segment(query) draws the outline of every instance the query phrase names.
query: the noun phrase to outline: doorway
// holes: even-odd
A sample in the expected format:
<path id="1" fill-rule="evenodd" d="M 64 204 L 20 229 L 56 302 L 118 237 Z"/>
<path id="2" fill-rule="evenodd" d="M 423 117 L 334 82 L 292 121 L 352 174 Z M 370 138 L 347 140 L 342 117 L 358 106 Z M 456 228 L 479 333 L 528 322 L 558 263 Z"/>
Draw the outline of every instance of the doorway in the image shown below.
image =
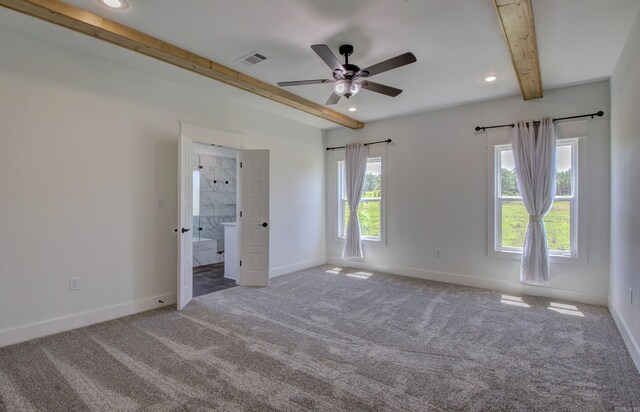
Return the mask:
<path id="1" fill-rule="evenodd" d="M 214 271 L 232 281 L 219 281 L 242 286 L 264 287 L 269 285 L 269 150 L 255 149 L 244 149 L 244 136 L 188 124 L 181 123 L 178 167 L 179 171 L 178 188 L 178 253 L 177 306 L 180 311 L 194 298 L 194 266 L 196 275 L 207 270 Z M 219 175 L 204 176 L 206 165 L 202 163 L 203 155 L 210 155 L 215 149 L 215 155 L 235 159 L 235 208 L 223 200 L 218 206 L 222 216 L 235 209 L 235 221 L 225 221 L 218 216 L 208 216 L 201 198 L 204 192 L 199 190 L 204 184 L 208 188 L 225 188 L 222 193 L 233 191 L 231 184 L 231 171 L 218 170 Z M 194 243 L 203 243 L 197 249 L 207 248 L 215 253 L 213 264 L 197 258 Z M 216 228 L 224 233 L 218 239 L 213 225 L 206 226 L 211 221 L 218 221 L 224 229 Z M 217 182 L 204 182 L 203 179 L 212 179 Z M 205 255 L 211 258 L 212 252 Z"/>
<path id="2" fill-rule="evenodd" d="M 193 191 L 193 297 L 215 292 L 236 286 L 237 268 L 233 263 L 237 260 L 237 245 L 235 244 L 237 224 L 237 150 L 209 144 L 194 143 L 192 147 Z"/>

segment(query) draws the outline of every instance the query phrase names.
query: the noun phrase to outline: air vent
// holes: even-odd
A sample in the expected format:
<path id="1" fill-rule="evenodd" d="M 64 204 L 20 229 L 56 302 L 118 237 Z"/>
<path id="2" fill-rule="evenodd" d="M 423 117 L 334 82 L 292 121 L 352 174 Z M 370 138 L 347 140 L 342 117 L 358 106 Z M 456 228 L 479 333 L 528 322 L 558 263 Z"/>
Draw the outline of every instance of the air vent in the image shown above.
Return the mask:
<path id="1" fill-rule="evenodd" d="M 263 61 L 267 60 L 267 57 L 257 51 L 254 51 L 234 61 L 236 62 L 240 62 L 246 65 L 251 66 L 255 65 Z"/>

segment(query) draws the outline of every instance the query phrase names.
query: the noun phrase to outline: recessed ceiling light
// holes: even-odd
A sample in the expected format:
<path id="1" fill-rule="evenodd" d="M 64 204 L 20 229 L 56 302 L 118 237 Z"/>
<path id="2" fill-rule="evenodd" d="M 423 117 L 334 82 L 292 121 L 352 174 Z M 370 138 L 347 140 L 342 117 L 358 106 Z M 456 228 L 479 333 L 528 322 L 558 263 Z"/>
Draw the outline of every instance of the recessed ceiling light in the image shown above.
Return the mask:
<path id="1" fill-rule="evenodd" d="M 493 82 L 498 79 L 497 75 L 489 75 L 483 78 L 485 79 L 482 79 L 486 82 Z"/>
<path id="2" fill-rule="evenodd" d="M 111 9 L 119 10 L 123 10 L 128 8 L 130 3 L 126 0 L 98 0 L 98 2 L 102 5 L 107 7 Z"/>
<path id="3" fill-rule="evenodd" d="M 350 107 L 349 106 L 348 111 L 353 112 L 357 111 L 357 108 L 355 107 Z"/>

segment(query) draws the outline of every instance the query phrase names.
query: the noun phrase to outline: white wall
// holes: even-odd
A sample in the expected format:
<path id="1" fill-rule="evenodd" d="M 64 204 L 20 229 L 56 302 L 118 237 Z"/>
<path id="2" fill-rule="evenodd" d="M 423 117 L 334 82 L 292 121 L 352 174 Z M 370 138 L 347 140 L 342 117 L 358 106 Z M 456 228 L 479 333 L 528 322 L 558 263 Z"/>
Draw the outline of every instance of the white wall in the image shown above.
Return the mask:
<path id="1" fill-rule="evenodd" d="M 325 262 L 324 158 L 321 131 L 283 118 L 219 100 L 208 91 L 193 89 L 116 64 L 3 31 L 0 36 L 0 333 L 1 345 L 157 306 L 159 299 L 175 302 L 176 277 L 177 157 L 179 121 L 185 121 L 245 135 L 246 147 L 271 149 L 271 269 L 276 274 Z M 68 292 L 68 277 L 80 276 L 81 291 Z M 158 196 L 166 200 L 165 209 L 155 209 Z"/>
<path id="2" fill-rule="evenodd" d="M 611 273 L 609 307 L 618 325 L 637 366 L 640 370 L 640 182 L 640 46 L 640 14 L 632 30 L 611 78 L 611 104 L 612 108 L 611 127 Z M 633 305 L 630 300 L 630 289 L 633 289 Z"/>
<path id="3" fill-rule="evenodd" d="M 526 102 L 518 96 L 404 117 L 368 123 L 363 130 L 332 129 L 326 133 L 325 143 L 331 147 L 349 142 L 366 142 L 392 138 L 394 142 L 387 149 L 386 170 L 387 244 L 366 243 L 364 262 L 344 262 L 339 259 L 343 243 L 336 238 L 336 201 L 334 164 L 331 153 L 327 155 L 327 258 L 330 263 L 390 271 L 395 273 L 450 282 L 601 304 L 606 304 L 609 268 L 609 82 L 597 83 L 545 92 L 545 98 Z M 524 286 L 519 283 L 519 260 L 487 257 L 487 135 L 474 132 L 474 126 L 511 123 L 516 120 L 549 116 L 560 117 L 594 112 L 604 109 L 606 117 L 589 122 L 588 153 L 588 249 L 587 264 L 551 264 L 551 287 Z M 442 257 L 436 257 L 435 249 L 441 249 Z"/>

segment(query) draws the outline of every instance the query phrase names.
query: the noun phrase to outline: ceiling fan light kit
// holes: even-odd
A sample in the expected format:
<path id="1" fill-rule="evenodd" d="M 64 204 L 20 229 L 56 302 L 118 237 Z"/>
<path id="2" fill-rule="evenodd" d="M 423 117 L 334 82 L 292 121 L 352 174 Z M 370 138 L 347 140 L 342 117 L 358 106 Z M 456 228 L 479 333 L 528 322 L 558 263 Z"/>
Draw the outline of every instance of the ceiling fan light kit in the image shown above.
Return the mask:
<path id="1" fill-rule="evenodd" d="M 335 82 L 334 88 L 334 92 L 339 95 L 348 98 L 355 95 L 361 91 L 362 87 L 362 83 L 357 80 L 340 80 Z"/>
<path id="2" fill-rule="evenodd" d="M 333 71 L 332 75 L 333 79 L 325 79 L 279 82 L 278 86 L 282 87 L 315 84 L 333 83 L 333 92 L 327 101 L 325 105 L 335 105 L 343 96 L 349 98 L 357 94 L 363 89 L 394 97 L 400 94 L 403 90 L 372 82 L 365 79 L 374 75 L 406 65 L 418 61 L 412 53 L 408 52 L 363 69 L 349 62 L 349 57 L 354 51 L 353 45 L 343 45 L 339 46 L 339 53 L 345 58 L 345 64 L 341 63 L 327 45 L 314 45 L 310 47 Z"/>

